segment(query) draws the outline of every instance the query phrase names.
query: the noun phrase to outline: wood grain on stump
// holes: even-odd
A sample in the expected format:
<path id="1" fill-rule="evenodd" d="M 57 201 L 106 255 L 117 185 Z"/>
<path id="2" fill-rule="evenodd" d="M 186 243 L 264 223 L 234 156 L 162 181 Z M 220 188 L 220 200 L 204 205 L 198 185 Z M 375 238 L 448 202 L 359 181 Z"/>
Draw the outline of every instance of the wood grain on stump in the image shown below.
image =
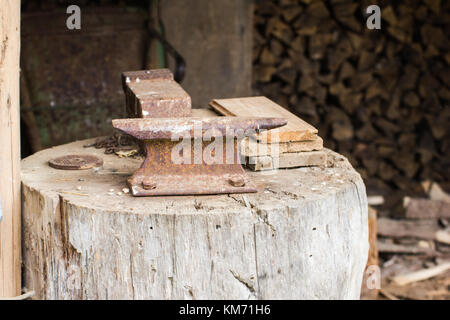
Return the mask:
<path id="1" fill-rule="evenodd" d="M 39 152 L 22 161 L 24 286 L 37 292 L 35 298 L 58 299 L 359 299 L 362 277 L 368 254 L 368 219 L 366 193 L 362 179 L 345 158 L 327 149 L 328 163 L 326 168 L 303 168 L 265 172 L 247 172 L 258 188 L 258 193 L 202 196 L 175 196 L 136 198 L 121 190 L 126 187 L 126 179 L 140 166 L 140 159 L 126 159 L 104 154 L 102 149 L 82 148 L 93 139 L 71 143 Z M 104 161 L 103 168 L 78 171 L 57 170 L 48 166 L 48 160 L 58 156 L 78 153 L 100 156 Z"/>

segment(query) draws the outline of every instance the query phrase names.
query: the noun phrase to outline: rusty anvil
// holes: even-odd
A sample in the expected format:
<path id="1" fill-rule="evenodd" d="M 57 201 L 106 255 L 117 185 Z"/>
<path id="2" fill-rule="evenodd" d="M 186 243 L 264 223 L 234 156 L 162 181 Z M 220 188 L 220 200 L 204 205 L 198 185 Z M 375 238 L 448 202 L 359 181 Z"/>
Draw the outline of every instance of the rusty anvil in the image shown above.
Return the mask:
<path id="1" fill-rule="evenodd" d="M 252 118 L 230 117 L 196 118 L 191 117 L 191 98 L 173 79 L 172 73 L 166 69 L 126 72 L 122 74 L 123 87 L 125 92 L 127 112 L 129 119 L 114 119 L 112 123 L 114 127 L 138 139 L 146 157 L 140 168 L 127 180 L 133 196 L 189 195 L 257 192 L 256 187 L 252 184 L 241 165 L 239 149 L 240 141 L 244 136 L 285 125 L 288 121 L 278 118 Z"/>

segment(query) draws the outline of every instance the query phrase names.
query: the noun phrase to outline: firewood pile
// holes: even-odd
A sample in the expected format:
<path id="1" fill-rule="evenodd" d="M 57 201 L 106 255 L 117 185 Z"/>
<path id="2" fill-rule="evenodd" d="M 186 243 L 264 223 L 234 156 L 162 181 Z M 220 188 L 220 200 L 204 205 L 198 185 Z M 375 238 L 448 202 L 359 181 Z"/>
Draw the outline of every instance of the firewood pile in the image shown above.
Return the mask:
<path id="1" fill-rule="evenodd" d="M 450 2 L 437 0 L 409 1 L 376 1 L 381 9 L 381 30 L 371 30 L 367 29 L 365 9 L 374 1 L 357 1 L 333 0 L 329 1 L 293 0 L 264 1 L 256 1 L 255 14 L 253 71 L 255 93 L 266 96 L 295 113 L 318 129 L 325 146 L 347 156 L 365 180 L 369 193 L 380 193 L 389 198 L 395 189 L 410 195 L 424 195 L 420 182 L 428 179 L 439 182 L 443 188 L 448 188 L 450 156 L 450 133 L 448 127 L 450 116 L 450 73 L 449 67 L 450 59 L 448 35 L 450 20 L 448 16 Z M 402 194 L 395 203 L 401 205 Z"/>

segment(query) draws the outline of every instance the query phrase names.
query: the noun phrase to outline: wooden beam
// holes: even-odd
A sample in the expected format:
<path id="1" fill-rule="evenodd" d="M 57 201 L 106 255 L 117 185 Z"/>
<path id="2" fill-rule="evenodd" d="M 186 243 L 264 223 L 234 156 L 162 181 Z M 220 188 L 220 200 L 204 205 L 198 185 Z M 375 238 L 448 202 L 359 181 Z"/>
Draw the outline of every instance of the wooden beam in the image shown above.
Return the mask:
<path id="1" fill-rule="evenodd" d="M 174 0 L 170 1 L 160 1 L 161 13 L 160 17 L 164 25 L 164 35 L 186 61 L 186 72 L 185 77 L 181 84 L 191 97 L 193 108 L 205 107 L 211 99 L 216 98 L 246 96 L 251 94 L 253 26 L 253 16 L 254 8 L 253 1 L 231 0 L 199 0 L 193 1 Z M 168 57 L 166 67 L 172 67 L 173 58 Z"/>
<path id="2" fill-rule="evenodd" d="M 20 203 L 20 127 L 19 92 L 20 82 L 19 78 L 20 42 L 20 0 L 2 0 L 0 7 L 0 178 L 0 213 L 1 217 L 0 224 L 0 297 L 10 297 L 19 295 L 21 291 L 21 256 L 20 233 L 21 212 Z"/>

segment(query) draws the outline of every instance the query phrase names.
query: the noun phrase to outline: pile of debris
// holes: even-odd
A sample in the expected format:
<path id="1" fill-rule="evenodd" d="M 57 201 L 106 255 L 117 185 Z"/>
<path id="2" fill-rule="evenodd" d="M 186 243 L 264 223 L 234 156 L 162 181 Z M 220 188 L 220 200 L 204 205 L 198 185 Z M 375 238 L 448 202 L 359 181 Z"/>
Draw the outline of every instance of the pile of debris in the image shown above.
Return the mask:
<path id="1" fill-rule="evenodd" d="M 404 213 L 403 217 L 396 219 L 384 217 L 378 218 L 377 227 L 378 240 L 377 245 L 380 256 L 380 265 L 382 272 L 382 288 L 381 293 L 388 298 L 425 299 L 450 299 L 450 196 L 441 189 L 437 183 L 426 181 L 421 184 L 429 197 L 425 198 L 404 198 Z"/>

